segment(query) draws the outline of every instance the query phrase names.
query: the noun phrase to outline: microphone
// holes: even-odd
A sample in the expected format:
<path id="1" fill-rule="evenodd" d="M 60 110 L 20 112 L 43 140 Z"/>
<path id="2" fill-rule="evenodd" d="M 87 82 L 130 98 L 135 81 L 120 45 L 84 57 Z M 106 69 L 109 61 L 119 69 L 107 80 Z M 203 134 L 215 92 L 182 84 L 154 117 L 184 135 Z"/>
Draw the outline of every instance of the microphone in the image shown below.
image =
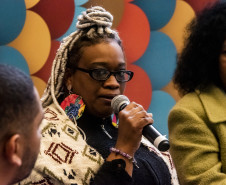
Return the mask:
<path id="1" fill-rule="evenodd" d="M 166 151 L 169 149 L 170 145 L 168 139 L 164 136 L 159 133 L 152 125 L 146 125 L 143 129 L 143 130 L 142 134 L 157 148 L 161 151 Z M 126 96 L 122 95 L 118 95 L 113 98 L 111 102 L 111 106 L 114 112 L 115 113 L 117 114 L 123 109 L 130 103 L 129 99 Z"/>

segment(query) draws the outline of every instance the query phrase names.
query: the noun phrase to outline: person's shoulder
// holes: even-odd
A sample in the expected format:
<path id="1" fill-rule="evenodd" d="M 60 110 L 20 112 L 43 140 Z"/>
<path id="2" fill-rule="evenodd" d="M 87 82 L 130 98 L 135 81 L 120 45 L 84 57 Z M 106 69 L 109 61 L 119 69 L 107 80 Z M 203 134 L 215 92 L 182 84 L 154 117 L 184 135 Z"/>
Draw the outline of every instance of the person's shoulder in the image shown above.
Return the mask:
<path id="1" fill-rule="evenodd" d="M 192 92 L 185 95 L 177 102 L 176 103 L 173 108 L 174 109 L 181 108 L 179 107 L 189 108 L 193 108 L 197 107 L 198 104 L 200 104 L 199 92 L 195 91 L 196 92 Z"/>
<path id="2" fill-rule="evenodd" d="M 50 123 L 53 124 L 58 125 L 56 124 L 61 124 L 65 122 L 68 122 L 69 120 L 69 118 L 65 115 L 67 114 L 64 114 L 63 110 L 59 110 L 60 108 L 58 107 L 53 103 L 49 105 L 44 108 L 44 118 L 41 125 L 41 128 L 43 128 L 50 124 Z"/>
<path id="3" fill-rule="evenodd" d="M 56 121 L 60 120 L 62 121 L 64 119 L 68 119 L 68 117 L 64 114 L 63 109 L 62 109 L 59 107 L 58 107 L 53 103 L 48 106 L 44 108 L 44 120 L 52 121 Z"/>
<path id="4" fill-rule="evenodd" d="M 223 90 L 216 86 L 212 85 L 210 86 L 205 90 L 201 92 L 200 93 L 200 97 L 202 101 L 218 102 L 219 103 L 225 100 L 226 96 L 226 94 Z"/>
<path id="5" fill-rule="evenodd" d="M 173 106 L 169 113 L 169 122 L 172 118 L 175 123 L 175 119 L 183 118 L 181 117 L 193 116 L 197 116 L 204 117 L 205 115 L 205 110 L 203 106 L 202 102 L 200 98 L 200 95 L 198 91 L 194 91 L 196 92 L 192 92 L 185 95 Z"/>
<path id="6" fill-rule="evenodd" d="M 200 99 L 207 115 L 209 120 L 214 123 L 223 122 L 226 120 L 226 103 L 225 105 L 226 99 L 226 95 L 224 91 L 220 88 L 216 86 L 210 86 L 209 88 L 204 91 L 200 93 Z"/>
<path id="7" fill-rule="evenodd" d="M 226 97 L 222 90 L 217 87 L 213 85 L 209 85 L 209 86 L 204 89 L 206 90 L 196 90 L 183 96 L 173 107 L 170 112 L 170 115 L 174 114 L 174 117 L 176 113 L 178 116 L 181 115 L 186 112 L 186 113 L 190 113 L 195 114 L 200 116 L 206 114 L 206 112 L 212 112 L 216 113 L 219 112 L 219 107 L 221 107 L 221 110 L 225 110 L 225 106 L 223 102 L 225 102 Z"/>

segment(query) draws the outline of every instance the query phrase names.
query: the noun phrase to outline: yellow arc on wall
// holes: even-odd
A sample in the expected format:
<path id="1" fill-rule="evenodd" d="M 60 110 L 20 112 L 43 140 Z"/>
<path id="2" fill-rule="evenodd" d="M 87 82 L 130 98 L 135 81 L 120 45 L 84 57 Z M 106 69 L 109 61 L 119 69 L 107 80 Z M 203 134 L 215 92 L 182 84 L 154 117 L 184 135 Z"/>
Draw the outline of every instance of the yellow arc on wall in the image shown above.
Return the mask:
<path id="1" fill-rule="evenodd" d="M 31 8 L 37 4 L 40 0 L 25 0 L 26 8 L 27 9 Z"/>
<path id="2" fill-rule="evenodd" d="M 33 76 L 31 76 L 31 78 L 34 84 L 38 91 L 40 98 L 42 96 L 44 91 L 46 87 L 46 83 L 41 79 L 37 77 Z"/>
<path id="3" fill-rule="evenodd" d="M 27 10 L 26 13 L 26 20 L 23 28 L 21 32 L 17 38 L 15 40 L 8 44 L 10 46 L 18 50 L 23 55 L 27 62 L 30 70 L 30 73 L 33 74 L 42 68 L 46 61 L 49 55 L 51 47 L 51 38 L 49 30 L 47 25 L 45 21 L 39 15 L 34 12 Z"/>
<path id="4" fill-rule="evenodd" d="M 195 13 L 191 6 L 186 2 L 185 1 L 177 0 L 176 3 L 175 11 L 171 19 L 169 22 L 167 22 L 169 23 L 159 30 L 160 31 L 168 35 L 173 41 L 177 49 L 177 53 L 178 51 L 180 53 L 183 47 L 184 37 L 185 29 L 188 23 L 195 17 Z"/>

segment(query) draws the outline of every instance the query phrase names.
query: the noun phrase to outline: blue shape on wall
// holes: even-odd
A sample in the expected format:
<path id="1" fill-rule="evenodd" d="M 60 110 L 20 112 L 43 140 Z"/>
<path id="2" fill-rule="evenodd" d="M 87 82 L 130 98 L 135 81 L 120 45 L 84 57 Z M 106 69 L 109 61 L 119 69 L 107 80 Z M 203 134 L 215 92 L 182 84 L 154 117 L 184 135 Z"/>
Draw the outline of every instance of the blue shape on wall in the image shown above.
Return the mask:
<path id="1" fill-rule="evenodd" d="M 175 104 L 175 100 L 167 93 L 163 91 L 153 91 L 152 95 L 152 99 L 150 107 L 149 107 L 147 112 L 152 113 L 153 113 L 154 124 L 152 125 L 163 135 L 169 136 L 168 135 L 168 116 L 169 112 L 171 109 Z"/>
<path id="2" fill-rule="evenodd" d="M 86 8 L 78 6 L 77 7 L 75 3 L 75 12 L 72 23 L 71 24 L 69 28 L 66 32 L 65 34 L 64 34 L 59 38 L 56 40 L 60 41 L 65 37 L 69 35 L 77 29 L 76 26 L 77 18 L 79 14 L 80 16 L 81 12 L 86 11 Z"/>
<path id="3" fill-rule="evenodd" d="M 26 16 L 26 8 L 24 0 L 1 0 L 0 3 L 0 45 L 4 45 L 7 44 L 12 41 L 18 36 L 22 29 L 24 25 Z"/>
<path id="4" fill-rule="evenodd" d="M 20 69 L 26 73 L 28 75 L 30 75 L 29 68 L 25 59 L 21 53 L 17 50 L 11 47 L 7 46 L 0 46 L 0 63 L 2 63 L 14 66 Z"/>
<path id="5" fill-rule="evenodd" d="M 141 8 L 145 13 L 150 23 L 151 29 L 152 30 L 157 30 L 163 27 L 168 23 L 172 16 L 173 16 L 176 4 L 176 0 L 135 0 L 131 3 L 135 4 Z"/>
<path id="6" fill-rule="evenodd" d="M 176 66 L 176 59 L 177 51 L 175 46 L 172 40 L 165 34 L 161 32 L 153 31 L 152 30 L 151 35 L 151 36 L 148 47 L 145 52 L 144 54 L 135 64 L 143 68 L 148 75 L 151 81 L 153 90 L 159 90 L 161 89 L 168 84 L 171 80 Z"/>

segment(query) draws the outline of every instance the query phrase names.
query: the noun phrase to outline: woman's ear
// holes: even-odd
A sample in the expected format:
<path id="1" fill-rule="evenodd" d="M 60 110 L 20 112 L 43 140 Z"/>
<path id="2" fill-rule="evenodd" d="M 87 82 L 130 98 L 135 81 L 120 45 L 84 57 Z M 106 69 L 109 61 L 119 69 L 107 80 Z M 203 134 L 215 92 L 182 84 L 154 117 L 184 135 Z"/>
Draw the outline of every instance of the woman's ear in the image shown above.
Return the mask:
<path id="1" fill-rule="evenodd" d="M 73 78 L 69 77 L 66 82 L 66 86 L 68 91 L 70 92 L 72 89 L 72 79 Z"/>
<path id="2" fill-rule="evenodd" d="M 72 89 L 73 80 L 72 82 L 73 77 L 72 79 L 73 74 L 71 70 L 67 68 L 65 71 L 64 80 L 63 81 L 65 85 L 64 84 L 65 89 L 66 87 L 65 92 L 67 88 L 68 92 L 70 92 Z"/>
<path id="3" fill-rule="evenodd" d="M 10 163 L 13 165 L 19 166 L 18 167 L 22 165 L 22 148 L 23 148 L 21 140 L 21 136 L 18 134 L 14 134 L 16 135 L 11 136 L 9 140 L 7 142 L 5 148 L 5 154 L 8 161 Z"/>

